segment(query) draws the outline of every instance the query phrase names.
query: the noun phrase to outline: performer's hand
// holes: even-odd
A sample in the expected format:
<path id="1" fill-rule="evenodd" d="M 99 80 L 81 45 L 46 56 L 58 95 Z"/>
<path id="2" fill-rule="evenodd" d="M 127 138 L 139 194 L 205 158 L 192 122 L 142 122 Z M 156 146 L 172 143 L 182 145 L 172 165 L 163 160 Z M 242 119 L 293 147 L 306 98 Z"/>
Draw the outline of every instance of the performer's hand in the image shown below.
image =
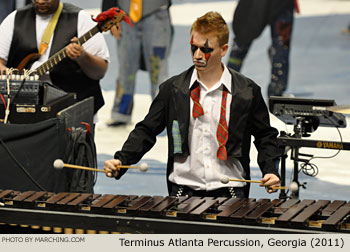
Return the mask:
<path id="1" fill-rule="evenodd" d="M 120 22 L 118 23 L 114 26 L 112 26 L 111 31 L 110 29 L 112 35 L 119 40 L 121 39 L 122 29 L 121 23 Z"/>
<path id="2" fill-rule="evenodd" d="M 121 169 L 117 167 L 121 165 L 122 165 L 121 161 L 117 159 L 113 159 L 105 161 L 104 165 L 104 169 L 106 172 L 106 176 L 109 177 L 115 177 L 119 175 L 119 170 Z"/>
<path id="3" fill-rule="evenodd" d="M 7 69 L 6 64 L 6 62 L 4 60 L 0 58 L 0 69 L 1 73 L 5 70 Z"/>
<path id="4" fill-rule="evenodd" d="M 82 56 L 85 54 L 85 50 L 84 50 L 83 46 L 79 45 L 77 42 L 77 38 L 75 37 L 73 38 L 72 38 L 70 42 L 72 42 L 67 46 L 66 47 L 66 53 L 69 58 L 76 61 L 77 60 Z"/>
<path id="5" fill-rule="evenodd" d="M 280 179 L 274 174 L 273 174 L 267 173 L 269 174 L 265 174 L 265 175 L 261 180 L 262 184 L 261 182 L 260 186 L 265 186 L 266 189 L 268 193 L 272 193 L 278 191 L 275 189 L 270 188 L 273 187 L 279 187 L 280 185 Z"/>

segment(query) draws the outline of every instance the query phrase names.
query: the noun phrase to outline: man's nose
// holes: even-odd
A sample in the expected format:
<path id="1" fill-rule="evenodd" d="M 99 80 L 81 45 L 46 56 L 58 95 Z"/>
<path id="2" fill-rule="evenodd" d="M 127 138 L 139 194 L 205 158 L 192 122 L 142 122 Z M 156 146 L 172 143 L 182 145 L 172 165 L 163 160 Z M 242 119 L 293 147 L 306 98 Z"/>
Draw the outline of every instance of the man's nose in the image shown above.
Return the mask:
<path id="1" fill-rule="evenodd" d="M 202 57 L 202 53 L 200 49 L 201 48 L 197 48 L 194 52 L 193 56 L 195 57 L 193 58 L 201 58 Z"/>

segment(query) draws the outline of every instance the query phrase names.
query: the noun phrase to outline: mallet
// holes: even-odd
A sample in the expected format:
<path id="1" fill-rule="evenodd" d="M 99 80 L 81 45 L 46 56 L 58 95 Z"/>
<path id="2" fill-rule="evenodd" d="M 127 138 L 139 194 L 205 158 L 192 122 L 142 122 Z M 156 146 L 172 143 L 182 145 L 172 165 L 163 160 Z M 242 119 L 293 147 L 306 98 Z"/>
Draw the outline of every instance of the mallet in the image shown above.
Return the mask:
<path id="1" fill-rule="evenodd" d="M 221 182 L 225 184 L 229 183 L 229 181 L 245 182 L 252 183 L 263 183 L 260 181 L 254 180 L 250 180 L 234 179 L 230 178 L 227 176 L 222 176 L 220 180 L 221 180 Z M 276 190 L 288 189 L 292 191 L 290 192 L 294 192 L 298 191 L 298 184 L 296 182 L 292 182 L 289 187 L 283 186 L 272 186 L 271 189 Z"/>
<path id="2" fill-rule="evenodd" d="M 87 167 L 78 165 L 68 164 L 64 163 L 61 159 L 56 159 L 53 164 L 54 168 L 59 170 L 65 168 L 63 167 L 69 168 L 86 170 L 93 171 L 102 172 L 106 173 L 104 170 Z M 148 170 L 148 166 L 147 163 L 141 163 L 140 166 L 136 166 L 124 165 L 116 166 L 119 168 L 125 168 L 123 169 L 129 168 L 140 169 L 140 171 L 145 172 Z"/>

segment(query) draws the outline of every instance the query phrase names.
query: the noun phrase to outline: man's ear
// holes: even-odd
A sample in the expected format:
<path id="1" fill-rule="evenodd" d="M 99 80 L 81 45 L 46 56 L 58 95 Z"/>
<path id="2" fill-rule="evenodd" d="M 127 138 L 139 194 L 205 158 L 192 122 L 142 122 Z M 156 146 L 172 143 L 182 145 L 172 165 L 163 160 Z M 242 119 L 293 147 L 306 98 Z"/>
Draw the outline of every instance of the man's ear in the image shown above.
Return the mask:
<path id="1" fill-rule="evenodd" d="M 226 54 L 228 50 L 229 45 L 227 43 L 225 44 L 221 47 L 221 55 L 223 58 Z"/>

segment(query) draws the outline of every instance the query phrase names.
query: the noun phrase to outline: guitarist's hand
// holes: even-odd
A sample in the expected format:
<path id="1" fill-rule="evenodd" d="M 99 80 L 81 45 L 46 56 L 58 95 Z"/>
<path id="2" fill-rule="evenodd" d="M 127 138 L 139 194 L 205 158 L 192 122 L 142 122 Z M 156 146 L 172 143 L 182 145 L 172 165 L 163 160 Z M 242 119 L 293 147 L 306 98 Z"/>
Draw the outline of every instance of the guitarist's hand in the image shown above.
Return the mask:
<path id="1" fill-rule="evenodd" d="M 6 62 L 4 60 L 0 58 L 0 69 L 1 73 L 5 70 L 7 69 L 6 64 Z"/>
<path id="2" fill-rule="evenodd" d="M 104 77 L 106 71 L 108 66 L 108 62 L 102 58 L 85 51 L 83 47 L 77 43 L 77 38 L 75 37 L 71 39 L 71 43 L 65 47 L 66 55 L 71 59 L 77 62 L 83 72 L 90 78 L 94 80 L 98 80 Z"/>
<path id="3" fill-rule="evenodd" d="M 83 47 L 77 43 L 76 44 L 77 38 L 75 37 L 71 39 L 71 43 L 67 46 L 66 47 L 66 53 L 69 58 L 73 60 L 76 60 L 84 54 L 85 54 L 85 51 Z"/>

